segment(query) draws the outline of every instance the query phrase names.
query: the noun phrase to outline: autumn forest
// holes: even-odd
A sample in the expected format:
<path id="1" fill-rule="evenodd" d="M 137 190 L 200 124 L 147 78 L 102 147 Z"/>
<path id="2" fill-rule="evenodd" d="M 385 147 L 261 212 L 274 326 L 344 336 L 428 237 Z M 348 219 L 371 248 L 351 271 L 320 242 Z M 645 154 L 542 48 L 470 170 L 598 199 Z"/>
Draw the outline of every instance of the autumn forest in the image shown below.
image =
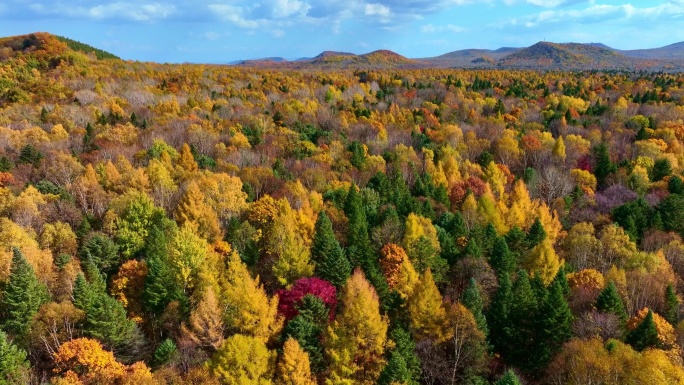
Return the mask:
<path id="1" fill-rule="evenodd" d="M 684 74 L 662 72 L 402 69 L 387 61 L 373 68 L 299 69 L 125 61 L 72 40 L 40 33 L 0 39 L 0 385 L 28 384 L 365 385 L 487 385 L 684 384 Z"/>

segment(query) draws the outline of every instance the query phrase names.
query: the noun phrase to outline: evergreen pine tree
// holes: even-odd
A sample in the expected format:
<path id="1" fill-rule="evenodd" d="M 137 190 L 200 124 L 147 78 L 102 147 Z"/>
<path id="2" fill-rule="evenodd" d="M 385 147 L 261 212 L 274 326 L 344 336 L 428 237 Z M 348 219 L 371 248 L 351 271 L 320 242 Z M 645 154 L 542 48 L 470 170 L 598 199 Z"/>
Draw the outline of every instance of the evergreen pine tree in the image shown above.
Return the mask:
<path id="1" fill-rule="evenodd" d="M 477 283 L 474 278 L 471 278 L 467 287 L 462 294 L 462 302 L 464 306 L 470 310 L 474 317 L 478 327 L 484 334 L 486 336 L 490 333 L 487 325 L 487 321 L 484 315 L 483 310 L 484 306 Z"/>
<path id="2" fill-rule="evenodd" d="M 658 348 L 660 346 L 660 342 L 658 338 L 658 333 L 651 309 L 648 312 L 644 319 L 635 329 L 628 333 L 626 340 L 635 350 L 642 351 L 649 347 L 654 347 Z"/>
<path id="3" fill-rule="evenodd" d="M 388 363 L 379 378 L 378 384 L 403 383 L 409 385 L 417 385 L 420 377 L 421 369 L 419 360 L 415 352 L 415 343 L 408 331 L 402 328 L 396 328 L 391 331 L 389 335 L 395 345 L 394 349 L 390 350 Z"/>
<path id="4" fill-rule="evenodd" d="M 505 358 L 511 363 L 525 370 L 533 370 L 536 366 L 535 358 L 528 354 L 535 349 L 537 337 L 538 304 L 536 296 L 527 274 L 524 270 L 520 270 L 517 275 L 517 278 L 513 286 L 510 305 L 509 322 L 507 326 L 510 330 L 510 337 L 503 351 Z"/>
<path id="5" fill-rule="evenodd" d="M 494 383 L 494 385 L 521 385 L 521 382 L 512 370 L 507 370 L 501 378 Z"/>
<path id="6" fill-rule="evenodd" d="M 0 384 L 5 385 L 28 383 L 28 372 L 30 368 L 26 352 L 8 341 L 7 336 L 1 329 L 0 331 Z"/>
<path id="7" fill-rule="evenodd" d="M 679 307 L 680 303 L 676 293 L 671 284 L 667 286 L 665 296 L 665 303 L 666 307 L 665 312 L 665 319 L 669 322 L 675 327 L 679 321 Z"/>
<path id="8" fill-rule="evenodd" d="M 4 289 L 4 293 L 0 301 L 0 313 L 2 316 L 0 323 L 5 331 L 16 337 L 23 338 L 27 333 L 33 317 L 37 312 L 40 306 L 49 301 L 49 295 L 46 288 L 37 278 L 31 265 L 27 262 L 22 253 L 18 248 L 14 248 L 10 271 L 9 279 Z"/>
<path id="9" fill-rule="evenodd" d="M 311 257 L 316 264 L 315 270 L 316 275 L 332 283 L 338 288 L 343 287 L 347 280 L 351 274 L 351 266 L 334 234 L 331 221 L 325 213 L 320 211 L 315 227 L 315 233 L 311 248 Z"/>
<path id="10" fill-rule="evenodd" d="M 537 359 L 537 369 L 541 370 L 546 367 L 565 342 L 571 338 L 572 313 L 564 294 L 559 280 L 554 280 L 550 286 L 545 299 L 541 305 L 539 313 L 539 326 L 538 345 L 535 356 Z"/>
<path id="11" fill-rule="evenodd" d="M 594 175 L 596 176 L 599 188 L 603 188 L 605 186 L 606 178 L 612 173 L 616 171 L 616 166 L 611 162 L 608 146 L 604 143 L 599 143 L 593 150 L 595 161 Z"/>
<path id="12" fill-rule="evenodd" d="M 509 249 L 506 241 L 504 237 L 498 237 L 494 242 L 491 254 L 490 261 L 490 265 L 499 273 L 503 272 L 510 273 L 515 269 L 516 265 L 516 261 L 514 256 Z"/>
<path id="13" fill-rule="evenodd" d="M 506 351 L 509 340 L 509 333 L 510 329 L 509 320 L 512 296 L 512 287 L 509 274 L 505 273 L 499 273 L 498 278 L 499 285 L 491 304 L 486 319 L 488 320 L 489 332 L 489 339 L 496 352 L 502 353 Z"/>
<path id="14" fill-rule="evenodd" d="M 309 355 L 310 365 L 313 372 L 319 372 L 323 370 L 325 365 L 323 357 L 323 349 L 321 343 L 321 337 L 323 330 L 327 323 L 328 319 L 328 310 L 324 303 L 316 296 L 308 295 L 303 298 L 301 303 L 298 307 L 299 314 L 287 323 L 281 336 L 283 342 L 291 337 L 297 340 L 303 350 Z"/>
<path id="15" fill-rule="evenodd" d="M 680 194 L 684 193 L 684 183 L 680 177 L 675 175 L 670 178 L 668 182 L 668 191 L 671 193 L 676 194 Z"/>
<path id="16" fill-rule="evenodd" d="M 87 281 L 81 272 L 77 277 L 73 291 L 74 305 L 85 313 L 85 319 L 83 323 L 83 330 L 85 334 L 101 341 L 110 348 L 123 350 L 135 335 L 136 329 L 135 322 L 127 318 L 127 313 L 121 302 L 108 295 L 100 275 L 95 268 L 91 268 L 96 270 L 90 272 L 91 282 Z"/>
<path id="17" fill-rule="evenodd" d="M 485 228 L 483 236 L 481 237 L 481 241 L 480 243 L 484 253 L 486 254 L 490 254 L 492 250 L 494 243 L 498 237 L 496 229 L 490 221 Z"/>
<path id="18" fill-rule="evenodd" d="M 536 246 L 546 239 L 546 232 L 539 218 L 536 218 L 529 230 L 526 238 L 527 246 L 530 250 Z"/>
<path id="19" fill-rule="evenodd" d="M 520 260 L 521 256 L 525 253 L 526 249 L 526 242 L 527 234 L 520 228 L 516 226 L 512 227 L 505 236 L 505 239 L 509 249 L 513 254 L 516 261 Z"/>
<path id="20" fill-rule="evenodd" d="M 611 281 L 599 294 L 596 301 L 596 306 L 598 310 L 616 315 L 624 322 L 627 318 L 627 314 L 622 300 L 613 281 Z"/>
<path id="21" fill-rule="evenodd" d="M 565 265 L 564 265 L 559 268 L 559 269 L 556 275 L 552 284 L 558 282 L 562 290 L 563 294 L 563 296 L 567 298 L 569 296 L 570 292 L 570 287 L 567 278 L 565 270 Z"/>

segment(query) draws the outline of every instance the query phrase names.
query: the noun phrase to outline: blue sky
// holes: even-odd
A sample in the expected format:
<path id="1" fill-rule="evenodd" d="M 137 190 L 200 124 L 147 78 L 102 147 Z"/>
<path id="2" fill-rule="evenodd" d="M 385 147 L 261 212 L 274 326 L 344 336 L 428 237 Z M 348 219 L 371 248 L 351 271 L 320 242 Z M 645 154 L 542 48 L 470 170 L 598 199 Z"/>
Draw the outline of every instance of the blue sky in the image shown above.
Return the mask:
<path id="1" fill-rule="evenodd" d="M 389 49 L 412 58 L 427 57 L 465 48 L 498 48 L 504 46 L 528 46 L 542 40 L 557 42 L 601 42 L 620 49 L 651 48 L 684 41 L 684 0 L 429 0 L 178 0 L 5 0 L 0 3 L 0 36 L 45 31 L 69 37 L 110 51 L 126 59 L 149 61 L 223 63 L 241 59 L 281 56 L 290 59 L 316 55 L 325 50 L 365 53 L 378 49 Z"/>

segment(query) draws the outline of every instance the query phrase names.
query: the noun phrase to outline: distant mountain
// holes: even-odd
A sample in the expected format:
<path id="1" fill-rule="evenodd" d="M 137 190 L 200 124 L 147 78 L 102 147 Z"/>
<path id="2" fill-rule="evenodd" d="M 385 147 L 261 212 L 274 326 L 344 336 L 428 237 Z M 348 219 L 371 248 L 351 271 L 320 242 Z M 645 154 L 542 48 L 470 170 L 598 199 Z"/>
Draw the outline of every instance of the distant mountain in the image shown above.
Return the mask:
<path id="1" fill-rule="evenodd" d="M 495 50 L 485 49 L 464 49 L 429 58 L 411 59 L 391 51 L 381 50 L 359 55 L 347 52 L 325 51 L 311 58 L 302 58 L 295 61 L 286 61 L 281 58 L 274 58 L 239 61 L 239 65 L 300 69 L 310 68 L 317 69 L 343 69 L 348 68 L 363 69 L 443 68 L 521 69 L 540 70 L 651 70 L 684 71 L 684 42 L 674 44 L 659 48 L 635 50 L 618 50 L 601 43 L 565 43 L 539 42 L 529 47 L 503 47 Z"/>
<path id="2" fill-rule="evenodd" d="M 627 70 L 638 66 L 634 59 L 629 58 L 602 44 L 587 44 L 569 43 L 561 44 L 545 42 L 540 42 L 529 47 L 505 56 L 498 61 L 497 66 L 505 68 L 546 69 L 575 70 L 598 69 L 622 69 Z"/>
<path id="3" fill-rule="evenodd" d="M 419 59 L 433 66 L 440 67 L 455 67 L 460 68 L 483 67 L 490 67 L 494 65 L 496 61 L 511 53 L 517 52 L 521 48 L 501 48 L 497 50 L 479 49 L 468 49 L 450 52 L 436 57 Z"/>
<path id="4" fill-rule="evenodd" d="M 268 62 L 279 63 L 288 62 L 288 60 L 282 57 L 269 57 L 265 58 L 256 59 L 244 60 L 240 60 L 230 63 L 233 64 L 257 64 L 265 62 L 268 63 Z"/>
<path id="5" fill-rule="evenodd" d="M 312 58 L 303 58 L 292 61 L 288 61 L 282 58 L 272 58 L 253 60 L 244 60 L 236 62 L 233 64 L 248 66 L 285 68 L 300 69 L 304 68 L 327 69 L 343 69 L 347 68 L 372 69 L 399 68 L 416 68 L 428 66 L 427 64 L 416 60 L 410 59 L 389 50 L 378 50 L 372 52 L 360 55 L 346 52 L 325 51 Z"/>
<path id="6" fill-rule="evenodd" d="M 667 60 L 684 60 L 684 42 L 680 42 L 663 47 L 651 49 L 628 50 L 618 51 L 624 55 L 630 57 L 646 59 Z"/>

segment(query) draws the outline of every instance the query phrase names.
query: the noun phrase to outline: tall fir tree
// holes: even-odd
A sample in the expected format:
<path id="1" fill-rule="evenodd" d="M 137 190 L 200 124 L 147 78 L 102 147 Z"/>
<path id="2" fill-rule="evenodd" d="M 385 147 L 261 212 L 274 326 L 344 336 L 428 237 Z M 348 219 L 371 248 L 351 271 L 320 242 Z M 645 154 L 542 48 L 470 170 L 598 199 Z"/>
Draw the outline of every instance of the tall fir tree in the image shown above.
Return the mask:
<path id="1" fill-rule="evenodd" d="M 535 357 L 538 357 L 536 369 L 541 370 L 547 366 L 551 360 L 560 350 L 563 344 L 572 337 L 572 313 L 564 294 L 560 281 L 556 280 L 550 285 L 547 295 L 540 307 L 539 315 L 538 322 L 539 320 L 538 342 Z"/>
<path id="2" fill-rule="evenodd" d="M 74 305 L 85 313 L 83 328 L 84 334 L 97 339 L 110 348 L 122 351 L 128 348 L 136 334 L 136 326 L 134 321 L 128 319 L 126 311 L 121 302 L 108 295 L 105 288 L 101 283 L 99 272 L 95 270 L 89 283 L 81 272 L 77 277 L 73 291 Z"/>
<path id="3" fill-rule="evenodd" d="M 666 307 L 665 312 L 665 318 L 668 322 L 674 326 L 676 326 L 679 321 L 679 310 L 680 302 L 678 298 L 676 293 L 671 284 L 669 284 L 666 289 L 665 298 L 665 303 Z"/>
<path id="4" fill-rule="evenodd" d="M 516 262 L 515 257 L 508 247 L 508 245 L 504 237 L 497 237 L 493 244 L 490 259 L 490 265 L 499 273 L 507 273 L 509 274 L 513 272 L 516 266 Z"/>
<path id="5" fill-rule="evenodd" d="M 479 330 L 482 331 L 485 337 L 489 335 L 489 330 L 485 316 L 483 312 L 484 310 L 484 305 L 478 285 L 474 278 L 471 278 L 467 287 L 463 292 L 462 297 L 462 302 L 464 306 L 470 310 L 474 317 Z"/>
<path id="6" fill-rule="evenodd" d="M 510 329 L 509 321 L 512 296 L 512 284 L 508 273 L 499 273 L 498 280 L 499 285 L 488 311 L 487 317 L 489 329 L 489 340 L 495 351 L 501 354 L 506 351 L 509 339 Z"/>
<path id="7" fill-rule="evenodd" d="M 624 322 L 627 318 L 627 314 L 622 300 L 613 281 L 610 281 L 599 294 L 596 301 L 596 308 L 600 311 L 611 313 L 619 317 Z"/>
<path id="8" fill-rule="evenodd" d="M 535 294 L 526 271 L 520 270 L 517 274 L 517 278 L 513 286 L 511 298 L 510 312 L 508 319 L 509 323 L 507 326 L 510 330 L 509 338 L 502 353 L 507 361 L 525 370 L 534 370 L 536 366 L 535 358 L 528 353 L 534 350 L 537 338 L 536 328 L 537 324 L 539 305 Z"/>
<path id="9" fill-rule="evenodd" d="M 403 383 L 409 385 L 417 385 L 420 377 L 421 371 L 420 361 L 415 352 L 416 345 L 409 332 L 403 328 L 397 327 L 390 332 L 389 337 L 394 343 L 395 348 L 390 351 L 388 363 L 379 377 L 378 384 Z"/>
<path id="10" fill-rule="evenodd" d="M 7 336 L 1 329 L 0 331 L 0 385 L 6 385 L 23 384 L 28 383 L 28 377 L 30 365 L 27 359 L 27 353 L 8 341 Z"/>
<path id="11" fill-rule="evenodd" d="M 605 187 L 606 180 L 608 176 L 616 170 L 616 165 L 611 161 L 608 147 L 605 143 L 601 143 L 594 147 L 593 152 L 595 162 L 594 175 L 596 176 L 598 188 L 602 188 Z"/>
<path id="12" fill-rule="evenodd" d="M 2 314 L 2 319 L 0 323 L 5 331 L 17 338 L 22 339 L 29 330 L 32 318 L 37 312 L 40 306 L 49 301 L 49 295 L 46 286 L 38 281 L 32 266 L 28 263 L 23 254 L 18 248 L 14 248 L 9 278 L 0 301 L 0 314 Z"/>
<path id="13" fill-rule="evenodd" d="M 652 311 L 649 309 L 648 313 L 641 323 L 634 329 L 626 335 L 626 342 L 630 344 L 636 351 L 642 351 L 650 347 L 658 348 L 661 344 L 659 339 L 657 330 Z"/>
<path id="14" fill-rule="evenodd" d="M 351 274 L 351 266 L 334 234 L 331 221 L 325 212 L 321 211 L 318 216 L 315 226 L 315 232 L 311 248 L 311 258 L 316 263 L 315 271 L 317 276 L 329 281 L 338 288 L 342 288 Z"/>
<path id="15" fill-rule="evenodd" d="M 512 370 L 508 369 L 510 370 L 506 371 L 502 377 L 493 384 L 495 385 L 522 385 L 522 384 L 519 379 Z"/>
<path id="16" fill-rule="evenodd" d="M 547 234 L 540 219 L 536 218 L 529 230 L 526 239 L 527 247 L 530 249 L 534 247 L 539 244 L 546 239 Z"/>

